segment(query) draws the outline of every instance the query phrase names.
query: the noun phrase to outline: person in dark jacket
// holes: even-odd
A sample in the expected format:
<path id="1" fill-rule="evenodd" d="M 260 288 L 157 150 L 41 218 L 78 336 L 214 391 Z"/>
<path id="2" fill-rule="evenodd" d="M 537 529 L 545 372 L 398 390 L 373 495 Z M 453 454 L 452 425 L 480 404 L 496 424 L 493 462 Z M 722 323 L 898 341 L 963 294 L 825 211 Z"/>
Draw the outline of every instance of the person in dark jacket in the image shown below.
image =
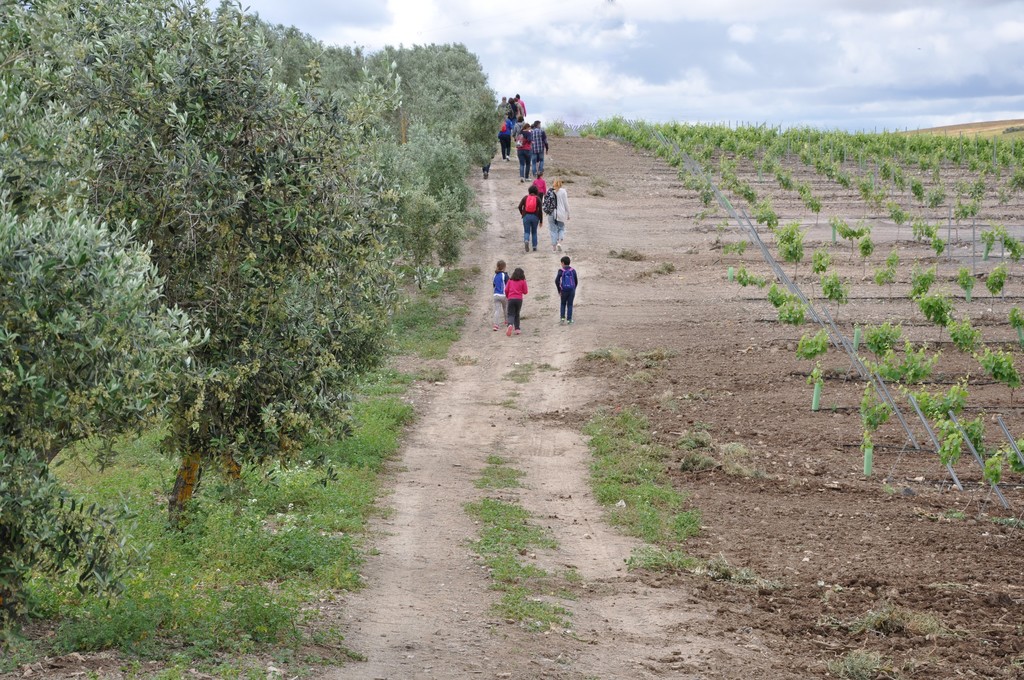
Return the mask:
<path id="1" fill-rule="evenodd" d="M 573 313 L 575 293 L 578 286 L 578 273 L 570 266 L 571 262 L 569 256 L 564 256 L 560 259 L 561 267 L 556 273 L 555 284 L 560 297 L 560 324 L 573 324 Z"/>
<path id="2" fill-rule="evenodd" d="M 535 185 L 531 185 L 527 194 L 521 200 L 518 207 L 519 212 L 522 217 L 524 230 L 524 246 L 525 252 L 530 252 L 532 240 L 532 250 L 536 252 L 538 243 L 538 228 L 543 222 L 542 199 Z"/>

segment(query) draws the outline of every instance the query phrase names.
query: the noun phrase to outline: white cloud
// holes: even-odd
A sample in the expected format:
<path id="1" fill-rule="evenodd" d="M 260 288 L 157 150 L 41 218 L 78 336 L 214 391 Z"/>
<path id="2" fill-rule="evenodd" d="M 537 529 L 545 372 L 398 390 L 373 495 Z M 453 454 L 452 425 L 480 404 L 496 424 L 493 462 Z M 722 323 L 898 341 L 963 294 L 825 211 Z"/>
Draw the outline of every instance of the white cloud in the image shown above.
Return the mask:
<path id="1" fill-rule="evenodd" d="M 477 55 L 498 95 L 520 92 L 530 104 L 530 113 L 545 120 L 560 117 L 576 122 L 619 114 L 656 120 L 766 120 L 786 124 L 813 123 L 851 128 L 904 127 L 897 121 L 918 121 L 968 115 L 986 119 L 987 114 L 1024 118 L 1024 100 L 1014 94 L 1024 89 L 1024 70 L 1018 68 L 1024 35 L 1024 0 L 719 0 L 715 3 L 671 2 L 660 0 L 565 0 L 540 7 L 514 7 L 500 0 L 381 0 L 356 6 L 353 0 L 248 0 L 254 9 L 275 23 L 308 22 L 298 27 L 329 43 L 363 46 L 371 51 L 387 45 L 460 42 Z"/>
<path id="2" fill-rule="evenodd" d="M 996 25 L 992 32 L 994 37 L 999 41 L 1003 43 L 1024 43 L 1024 22 L 1020 21 L 1003 21 Z"/>
<path id="3" fill-rule="evenodd" d="M 747 61 L 734 52 L 726 54 L 724 61 L 724 65 L 727 70 L 733 73 L 747 75 L 753 75 L 757 70 Z"/>
<path id="4" fill-rule="evenodd" d="M 727 32 L 728 36 L 731 41 L 744 44 L 753 42 L 757 33 L 756 27 L 748 24 L 734 24 L 729 27 Z"/>

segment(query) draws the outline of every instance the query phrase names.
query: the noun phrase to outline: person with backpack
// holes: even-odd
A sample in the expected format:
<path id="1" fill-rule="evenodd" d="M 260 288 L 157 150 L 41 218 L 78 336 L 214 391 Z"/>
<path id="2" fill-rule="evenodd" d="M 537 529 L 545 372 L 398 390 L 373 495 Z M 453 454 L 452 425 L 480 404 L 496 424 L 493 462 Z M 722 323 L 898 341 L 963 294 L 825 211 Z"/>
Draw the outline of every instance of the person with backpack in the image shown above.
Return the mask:
<path id="1" fill-rule="evenodd" d="M 519 134 L 515 138 L 517 153 L 519 163 L 520 183 L 524 182 L 530 177 L 531 147 L 530 125 L 524 123 Z"/>
<path id="2" fill-rule="evenodd" d="M 546 182 L 543 178 L 542 173 L 537 173 L 533 183 L 532 184 L 537 187 L 539 195 L 543 198 L 547 191 L 547 186 Z"/>
<path id="3" fill-rule="evenodd" d="M 522 218 L 524 231 L 524 246 L 525 252 L 530 252 L 531 242 L 533 251 L 537 251 L 538 239 L 538 228 L 543 222 L 542 199 L 536 186 L 531 185 L 527 194 L 521 200 L 518 207 L 519 212 Z"/>
<path id="4" fill-rule="evenodd" d="M 506 336 L 511 336 L 514 332 L 517 336 L 521 333 L 520 324 L 520 318 L 524 295 L 528 294 L 528 288 L 523 268 L 516 268 L 513 272 L 507 285 L 506 290 L 508 305 L 508 314 Z"/>
<path id="5" fill-rule="evenodd" d="M 561 267 L 556 273 L 555 284 L 560 297 L 560 324 L 573 324 L 573 312 L 575 292 L 578 287 L 578 274 L 570 265 L 571 262 L 569 256 L 564 256 L 560 259 Z"/>
<path id="6" fill-rule="evenodd" d="M 512 131 L 515 125 L 515 120 L 505 117 L 497 135 L 499 141 L 503 161 L 509 161 L 511 156 L 511 147 Z"/>
<path id="7" fill-rule="evenodd" d="M 509 280 L 509 274 L 505 271 L 506 265 L 505 260 L 498 260 L 492 282 L 493 286 L 493 307 L 494 311 L 493 326 L 493 331 L 499 331 L 499 325 L 507 323 L 507 304 L 506 287 Z"/>
<path id="8" fill-rule="evenodd" d="M 569 218 L 569 208 L 567 196 L 567 192 L 563 186 L 562 180 L 556 178 L 553 182 L 550 189 L 545 193 L 542 202 L 542 211 L 548 218 L 549 230 L 553 251 L 562 251 L 565 233 L 565 223 Z"/>

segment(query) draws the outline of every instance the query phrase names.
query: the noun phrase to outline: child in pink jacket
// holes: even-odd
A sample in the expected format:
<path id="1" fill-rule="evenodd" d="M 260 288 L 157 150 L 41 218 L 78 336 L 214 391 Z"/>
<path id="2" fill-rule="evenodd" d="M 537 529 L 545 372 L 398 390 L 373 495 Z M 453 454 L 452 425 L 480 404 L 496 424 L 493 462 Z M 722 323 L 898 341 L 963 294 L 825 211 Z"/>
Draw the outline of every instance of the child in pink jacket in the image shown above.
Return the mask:
<path id="1" fill-rule="evenodd" d="M 528 294 L 528 288 L 523 269 L 517 267 L 513 272 L 506 286 L 506 292 L 508 311 L 508 325 L 506 331 L 506 336 L 511 336 L 513 332 L 517 335 L 521 334 L 520 325 L 520 316 L 524 295 Z"/>

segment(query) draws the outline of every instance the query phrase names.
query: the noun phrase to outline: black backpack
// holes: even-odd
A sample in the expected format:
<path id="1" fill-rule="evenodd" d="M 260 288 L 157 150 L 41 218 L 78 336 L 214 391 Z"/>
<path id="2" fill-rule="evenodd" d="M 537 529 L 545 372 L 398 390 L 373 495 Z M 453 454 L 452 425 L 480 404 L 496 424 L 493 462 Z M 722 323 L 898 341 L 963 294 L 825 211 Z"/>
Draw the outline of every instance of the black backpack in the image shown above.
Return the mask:
<path id="1" fill-rule="evenodd" d="M 552 215 L 554 214 L 557 208 L 557 197 L 555 191 L 550 189 L 545 192 L 545 194 L 543 198 L 542 209 L 545 214 Z"/>

